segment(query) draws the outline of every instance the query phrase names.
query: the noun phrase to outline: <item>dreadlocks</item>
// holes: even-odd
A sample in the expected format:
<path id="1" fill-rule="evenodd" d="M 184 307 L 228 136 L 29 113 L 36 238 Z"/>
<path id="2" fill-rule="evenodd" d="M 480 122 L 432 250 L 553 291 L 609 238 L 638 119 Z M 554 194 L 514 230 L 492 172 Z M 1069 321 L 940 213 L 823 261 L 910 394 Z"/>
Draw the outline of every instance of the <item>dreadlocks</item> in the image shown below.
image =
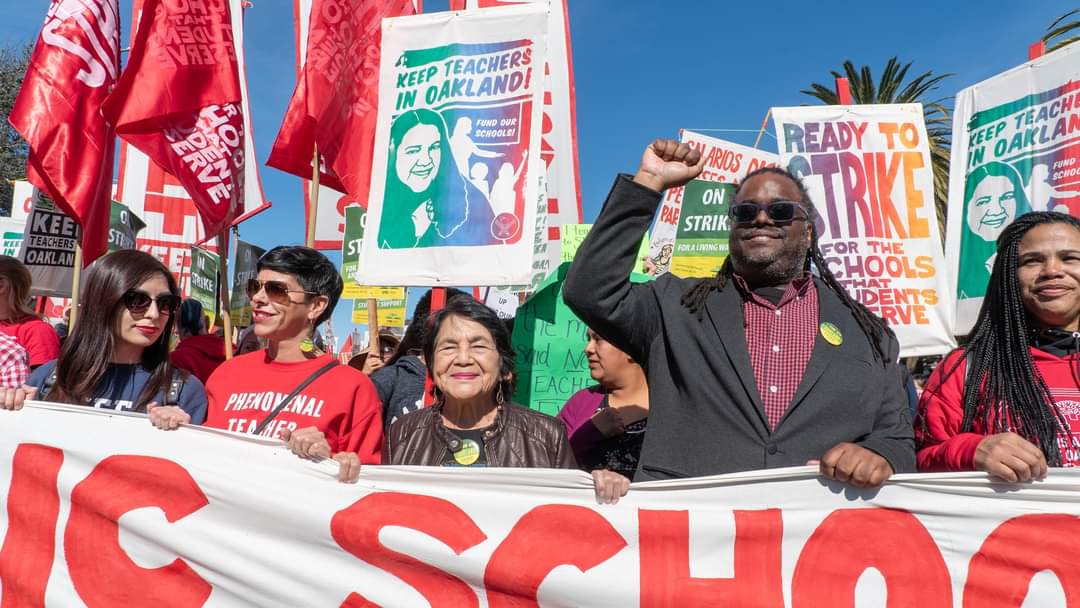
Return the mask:
<path id="1" fill-rule="evenodd" d="M 955 372 L 961 361 L 967 361 L 962 404 L 964 413 L 960 432 L 972 432 L 977 421 L 988 433 L 1015 432 L 1042 449 L 1049 466 L 1061 466 L 1062 460 L 1056 439 L 1061 435 L 1070 436 L 1069 425 L 1056 406 L 1044 379 L 1035 367 L 1029 348 L 1029 325 L 1017 274 L 1019 243 L 1027 232 L 1037 226 L 1053 223 L 1065 223 L 1080 231 L 1080 221 L 1070 215 L 1050 212 L 1036 212 L 1023 215 L 1004 229 L 997 241 L 997 253 L 986 293 L 974 328 L 967 338 L 964 354 L 944 375 L 943 379 Z M 919 422 L 925 427 L 925 418 Z"/>
<path id="2" fill-rule="evenodd" d="M 812 226 L 810 243 L 804 269 L 809 270 L 812 262 L 817 269 L 821 279 L 837 296 L 852 313 L 858 325 L 871 344 L 877 359 L 883 363 L 888 363 L 888 356 L 884 349 L 883 340 L 886 330 L 885 322 L 871 313 L 863 305 L 851 298 L 830 270 L 818 246 L 818 234 L 814 223 L 817 213 L 806 188 L 801 179 L 783 168 L 775 167 L 762 167 L 747 174 L 736 186 L 736 193 L 753 177 L 763 174 L 771 174 L 781 176 L 793 182 L 799 190 L 801 201 L 810 214 L 808 220 Z M 715 277 L 701 279 L 682 296 L 681 303 L 701 320 L 703 315 L 706 300 L 712 291 L 720 291 L 724 289 L 734 269 L 728 255 Z"/>

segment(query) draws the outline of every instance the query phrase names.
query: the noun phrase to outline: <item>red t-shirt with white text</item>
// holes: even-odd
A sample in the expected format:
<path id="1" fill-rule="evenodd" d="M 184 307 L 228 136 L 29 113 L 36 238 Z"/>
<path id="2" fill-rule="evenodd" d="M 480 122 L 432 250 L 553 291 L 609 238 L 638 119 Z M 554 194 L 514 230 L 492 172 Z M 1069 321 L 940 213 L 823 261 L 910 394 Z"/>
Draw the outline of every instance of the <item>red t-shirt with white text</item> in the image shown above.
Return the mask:
<path id="1" fill-rule="evenodd" d="M 372 383 L 365 374 L 349 366 L 339 365 L 322 375 L 302 390 L 283 411 L 279 413 L 260 435 L 278 438 L 283 428 L 294 430 L 314 426 L 325 434 L 333 452 L 349 451 L 357 453 L 362 464 L 379 464 L 381 460 L 382 430 L 380 401 Z M 210 377 L 206 387 L 208 408 L 205 426 L 244 433 L 253 433 L 256 427 L 280 401 L 315 372 L 331 361 L 333 356 L 327 355 L 299 362 L 282 362 L 269 359 L 265 349 L 236 357 L 220 365 Z"/>

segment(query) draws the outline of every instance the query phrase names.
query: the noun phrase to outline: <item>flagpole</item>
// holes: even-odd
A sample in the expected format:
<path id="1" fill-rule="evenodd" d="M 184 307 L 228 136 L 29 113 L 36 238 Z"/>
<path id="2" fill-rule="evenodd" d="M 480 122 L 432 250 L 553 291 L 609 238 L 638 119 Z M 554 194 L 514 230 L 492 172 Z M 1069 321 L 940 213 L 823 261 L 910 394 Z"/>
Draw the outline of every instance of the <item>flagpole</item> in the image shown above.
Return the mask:
<path id="1" fill-rule="evenodd" d="M 219 273 L 218 290 L 224 334 L 225 357 L 228 361 L 233 357 L 232 326 L 229 308 L 228 269 L 228 254 L 229 234 L 227 226 L 217 237 L 219 253 Z"/>
<path id="2" fill-rule="evenodd" d="M 766 114 L 758 133 L 755 140 L 753 148 L 757 149 L 764 133 L 767 127 L 769 119 L 771 115 L 771 106 Z"/>
<path id="3" fill-rule="evenodd" d="M 381 357 L 381 352 L 378 328 L 378 316 L 377 299 L 373 298 L 367 298 L 368 312 L 369 342 L 368 357 L 377 356 Z"/>
<path id="4" fill-rule="evenodd" d="M 71 295 L 72 304 L 70 307 L 70 319 L 68 323 L 68 329 L 69 333 L 74 330 L 77 320 L 79 312 L 80 283 L 81 279 L 82 263 L 82 249 L 81 244 L 76 243 L 74 259 L 73 273 Z"/>
<path id="5" fill-rule="evenodd" d="M 315 248 L 315 244 L 317 211 L 320 185 L 320 165 L 317 144 L 314 148 L 313 153 L 311 186 L 309 198 L 308 221 L 307 228 L 306 243 L 307 247 Z"/>

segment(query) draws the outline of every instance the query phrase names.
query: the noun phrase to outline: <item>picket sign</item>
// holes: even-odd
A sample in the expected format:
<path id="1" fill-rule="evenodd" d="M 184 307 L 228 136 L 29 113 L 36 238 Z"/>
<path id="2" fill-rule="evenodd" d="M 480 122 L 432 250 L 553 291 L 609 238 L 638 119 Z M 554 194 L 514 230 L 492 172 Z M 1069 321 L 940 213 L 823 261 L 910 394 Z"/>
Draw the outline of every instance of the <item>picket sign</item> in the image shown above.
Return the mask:
<path id="1" fill-rule="evenodd" d="M 878 490 L 861 490 L 821 479 L 812 466 L 639 484 L 617 505 L 596 505 L 589 476 L 581 471 L 365 466 L 358 484 L 337 483 L 335 462 L 310 462 L 293 456 L 280 441 L 200 428 L 158 432 L 143 416 L 34 402 L 18 412 L 0 411 L 0 499 L 7 509 L 0 509 L 0 603 L 5 606 L 526 606 L 885 606 L 917 606 L 1067 606 L 1080 601 L 1080 472 L 1055 468 L 1043 482 L 1021 485 L 996 484 L 977 473 L 899 476 Z"/>

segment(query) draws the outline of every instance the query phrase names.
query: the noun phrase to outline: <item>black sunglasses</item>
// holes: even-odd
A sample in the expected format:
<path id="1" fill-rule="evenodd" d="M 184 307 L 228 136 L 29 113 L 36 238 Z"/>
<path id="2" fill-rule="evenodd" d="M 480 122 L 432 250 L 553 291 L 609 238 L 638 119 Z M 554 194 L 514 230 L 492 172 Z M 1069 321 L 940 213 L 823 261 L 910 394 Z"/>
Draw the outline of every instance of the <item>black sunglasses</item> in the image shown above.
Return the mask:
<path id="1" fill-rule="evenodd" d="M 753 223 L 761 211 L 765 211 L 769 219 L 774 222 L 783 223 L 808 219 L 808 213 L 800 204 L 792 201 L 780 200 L 765 204 L 749 201 L 733 204 L 729 209 L 728 215 L 738 224 L 746 224 Z M 797 216 L 796 211 L 801 211 L 803 215 Z"/>
<path id="2" fill-rule="evenodd" d="M 290 289 L 286 284 L 280 281 L 271 280 L 267 281 L 260 281 L 257 279 L 253 278 L 248 280 L 246 287 L 246 292 L 249 299 L 251 299 L 262 290 L 265 290 L 267 297 L 274 302 L 283 304 L 290 301 L 288 293 L 301 293 L 309 295 L 320 295 L 314 292 Z"/>
<path id="3" fill-rule="evenodd" d="M 127 310 L 136 315 L 143 315 L 148 311 L 152 302 L 156 302 L 157 308 L 160 314 L 165 315 L 172 315 L 176 313 L 181 304 L 181 297 L 170 294 L 161 295 L 154 298 L 144 291 L 138 290 L 131 290 L 122 295 L 122 301 Z"/>

